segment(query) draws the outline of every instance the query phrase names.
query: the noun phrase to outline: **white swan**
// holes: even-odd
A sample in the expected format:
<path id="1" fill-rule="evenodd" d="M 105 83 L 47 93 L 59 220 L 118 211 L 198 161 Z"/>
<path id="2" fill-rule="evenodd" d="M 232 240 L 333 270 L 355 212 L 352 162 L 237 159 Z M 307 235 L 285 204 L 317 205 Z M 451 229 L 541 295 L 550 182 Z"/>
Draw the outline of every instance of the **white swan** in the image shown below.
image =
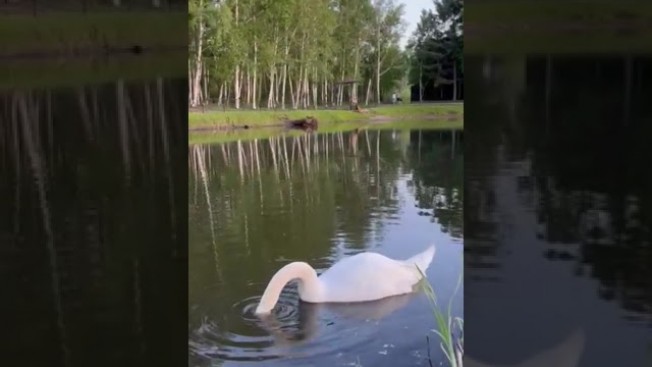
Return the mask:
<path id="1" fill-rule="evenodd" d="M 413 292 L 413 286 L 420 281 L 422 277 L 419 270 L 424 273 L 430 264 L 435 254 L 435 248 L 432 244 L 428 249 L 406 260 L 393 260 L 377 253 L 367 252 L 361 253 L 341 260 L 319 276 L 311 266 L 304 262 L 293 262 L 284 266 L 271 279 L 255 312 L 259 314 L 269 314 L 274 307 L 284 286 L 291 280 L 298 279 L 298 291 L 300 299 L 308 303 L 343 302 L 360 302 L 378 300 L 386 297 L 409 293 Z"/>

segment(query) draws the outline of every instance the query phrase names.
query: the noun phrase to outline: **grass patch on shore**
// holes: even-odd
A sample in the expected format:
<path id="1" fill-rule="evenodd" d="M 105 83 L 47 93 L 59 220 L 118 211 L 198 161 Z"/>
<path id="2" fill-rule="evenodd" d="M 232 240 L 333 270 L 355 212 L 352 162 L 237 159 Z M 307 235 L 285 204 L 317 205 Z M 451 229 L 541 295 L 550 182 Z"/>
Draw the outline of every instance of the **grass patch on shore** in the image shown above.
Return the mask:
<path id="1" fill-rule="evenodd" d="M 284 118 L 293 119 L 298 119 L 312 116 L 318 119 L 320 123 L 324 121 L 335 123 L 358 120 L 364 119 L 362 114 L 344 110 L 276 110 L 272 111 L 260 110 L 226 110 L 228 111 L 194 112 L 189 113 L 189 128 L 207 127 L 251 126 L 264 126 L 268 125 L 281 124 Z"/>
<path id="2" fill-rule="evenodd" d="M 188 32 L 187 15 L 178 11 L 144 11 L 138 12 L 107 11 L 103 12 L 75 13 L 55 12 L 39 14 L 35 16 L 14 14 L 10 16 L 0 15 L 0 56 L 9 56 L 33 53 L 71 53 L 75 51 L 108 47 L 120 48 L 138 45 L 145 47 L 182 47 L 186 45 Z"/>
<path id="3" fill-rule="evenodd" d="M 371 107 L 367 113 L 360 113 L 347 110 L 324 109 L 318 110 L 311 109 L 305 110 L 228 110 L 224 111 L 214 110 L 207 112 L 189 112 L 189 128 L 244 126 L 265 126 L 283 123 L 283 119 L 298 119 L 310 116 L 315 117 L 319 122 L 319 131 L 331 124 L 358 121 L 363 122 L 379 116 L 416 120 L 441 116 L 450 116 L 457 115 L 461 118 L 463 111 L 463 103 L 413 103 Z"/>
<path id="4" fill-rule="evenodd" d="M 457 121 L 396 121 L 380 123 L 356 122 L 346 122 L 338 124 L 331 124 L 317 130 L 314 134 L 322 134 L 352 131 L 356 129 L 365 129 L 369 131 L 386 130 L 400 130 L 407 129 L 416 130 L 420 129 L 427 130 L 463 130 L 463 122 L 459 120 Z M 284 128 L 273 127 L 275 128 L 265 128 L 243 129 L 213 132 L 198 132 L 189 134 L 189 145 L 204 144 L 212 144 L 227 143 L 237 141 L 248 141 L 256 139 L 266 139 L 270 137 L 279 135 L 298 136 L 306 134 L 306 132 L 298 130 L 288 130 Z"/>

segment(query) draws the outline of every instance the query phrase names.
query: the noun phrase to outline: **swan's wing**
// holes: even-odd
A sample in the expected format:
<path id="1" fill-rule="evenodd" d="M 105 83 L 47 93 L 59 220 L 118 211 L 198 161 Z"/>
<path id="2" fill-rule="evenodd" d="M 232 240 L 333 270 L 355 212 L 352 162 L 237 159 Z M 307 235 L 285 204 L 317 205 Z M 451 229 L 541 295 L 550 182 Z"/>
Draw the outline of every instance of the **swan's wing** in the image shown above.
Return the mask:
<path id="1" fill-rule="evenodd" d="M 325 306 L 328 310 L 347 318 L 362 320 L 379 320 L 384 318 L 407 305 L 412 298 L 414 294 L 403 294 L 405 295 L 400 295 L 388 297 L 378 300 L 365 302 L 351 303 L 346 304 L 338 303 L 330 303 Z"/>
<path id="2" fill-rule="evenodd" d="M 416 270 L 400 261 L 396 261 L 375 253 L 362 253 L 341 260 L 319 276 L 325 288 L 326 294 L 325 302 L 356 302 L 381 299 L 389 296 L 410 293 L 414 284 L 419 281 L 419 275 Z"/>

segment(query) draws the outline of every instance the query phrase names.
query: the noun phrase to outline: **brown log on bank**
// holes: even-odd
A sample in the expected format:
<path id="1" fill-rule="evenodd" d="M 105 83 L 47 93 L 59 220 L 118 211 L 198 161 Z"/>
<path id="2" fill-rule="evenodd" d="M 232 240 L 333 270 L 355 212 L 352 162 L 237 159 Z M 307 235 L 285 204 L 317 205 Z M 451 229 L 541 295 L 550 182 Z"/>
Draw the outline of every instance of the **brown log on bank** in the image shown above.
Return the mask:
<path id="1" fill-rule="evenodd" d="M 312 117 L 307 117 L 303 119 L 291 120 L 287 121 L 287 126 L 292 128 L 303 129 L 308 129 L 312 130 L 317 129 L 318 125 L 318 120 Z"/>

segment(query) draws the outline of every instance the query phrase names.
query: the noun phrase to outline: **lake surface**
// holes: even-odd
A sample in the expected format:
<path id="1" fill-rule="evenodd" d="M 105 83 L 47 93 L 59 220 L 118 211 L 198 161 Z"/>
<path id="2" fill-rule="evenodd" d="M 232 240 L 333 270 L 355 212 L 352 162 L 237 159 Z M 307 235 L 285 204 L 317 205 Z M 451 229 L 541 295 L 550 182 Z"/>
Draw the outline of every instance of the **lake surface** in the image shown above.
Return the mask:
<path id="1" fill-rule="evenodd" d="M 145 78 L 138 80 L 123 79 L 57 87 L 2 89 L 0 95 L 0 315 L 0 366 L 181 366 L 187 361 L 186 312 L 187 266 L 187 238 L 185 157 L 187 146 L 185 65 L 180 63 L 181 78 Z"/>
<path id="2" fill-rule="evenodd" d="M 652 186 L 652 152 L 649 148 L 649 138 L 652 134 L 652 114 L 649 99 L 652 86 L 644 80 L 652 69 L 650 58 L 631 55 L 606 55 L 602 57 L 574 57 L 517 55 L 510 57 L 487 55 L 469 58 L 467 84 L 467 139 L 465 147 L 465 312 L 466 356 L 493 365 L 513 365 L 548 351 L 559 359 L 548 358 L 540 365 L 561 366 L 648 366 L 652 364 Z"/>
<path id="3" fill-rule="evenodd" d="M 423 250 L 431 243 L 436 243 L 437 253 L 426 274 L 444 306 L 453 297 L 453 316 L 463 317 L 463 286 L 459 281 L 463 271 L 462 205 L 463 131 L 370 129 L 344 133 L 304 134 L 210 145 L 191 145 L 189 149 L 189 362 L 191 366 L 237 365 L 254 364 L 268 366 L 342 366 L 359 364 L 366 366 L 428 365 L 428 348 L 433 365 L 445 363 L 434 328 L 435 320 L 425 294 L 419 293 L 362 304 L 307 304 L 299 301 L 296 286 L 290 285 L 283 290 L 273 322 L 263 323 L 252 314 L 271 276 L 284 265 L 293 261 L 307 261 L 320 273 L 341 258 L 365 251 L 375 251 L 393 258 L 405 259 Z"/>

